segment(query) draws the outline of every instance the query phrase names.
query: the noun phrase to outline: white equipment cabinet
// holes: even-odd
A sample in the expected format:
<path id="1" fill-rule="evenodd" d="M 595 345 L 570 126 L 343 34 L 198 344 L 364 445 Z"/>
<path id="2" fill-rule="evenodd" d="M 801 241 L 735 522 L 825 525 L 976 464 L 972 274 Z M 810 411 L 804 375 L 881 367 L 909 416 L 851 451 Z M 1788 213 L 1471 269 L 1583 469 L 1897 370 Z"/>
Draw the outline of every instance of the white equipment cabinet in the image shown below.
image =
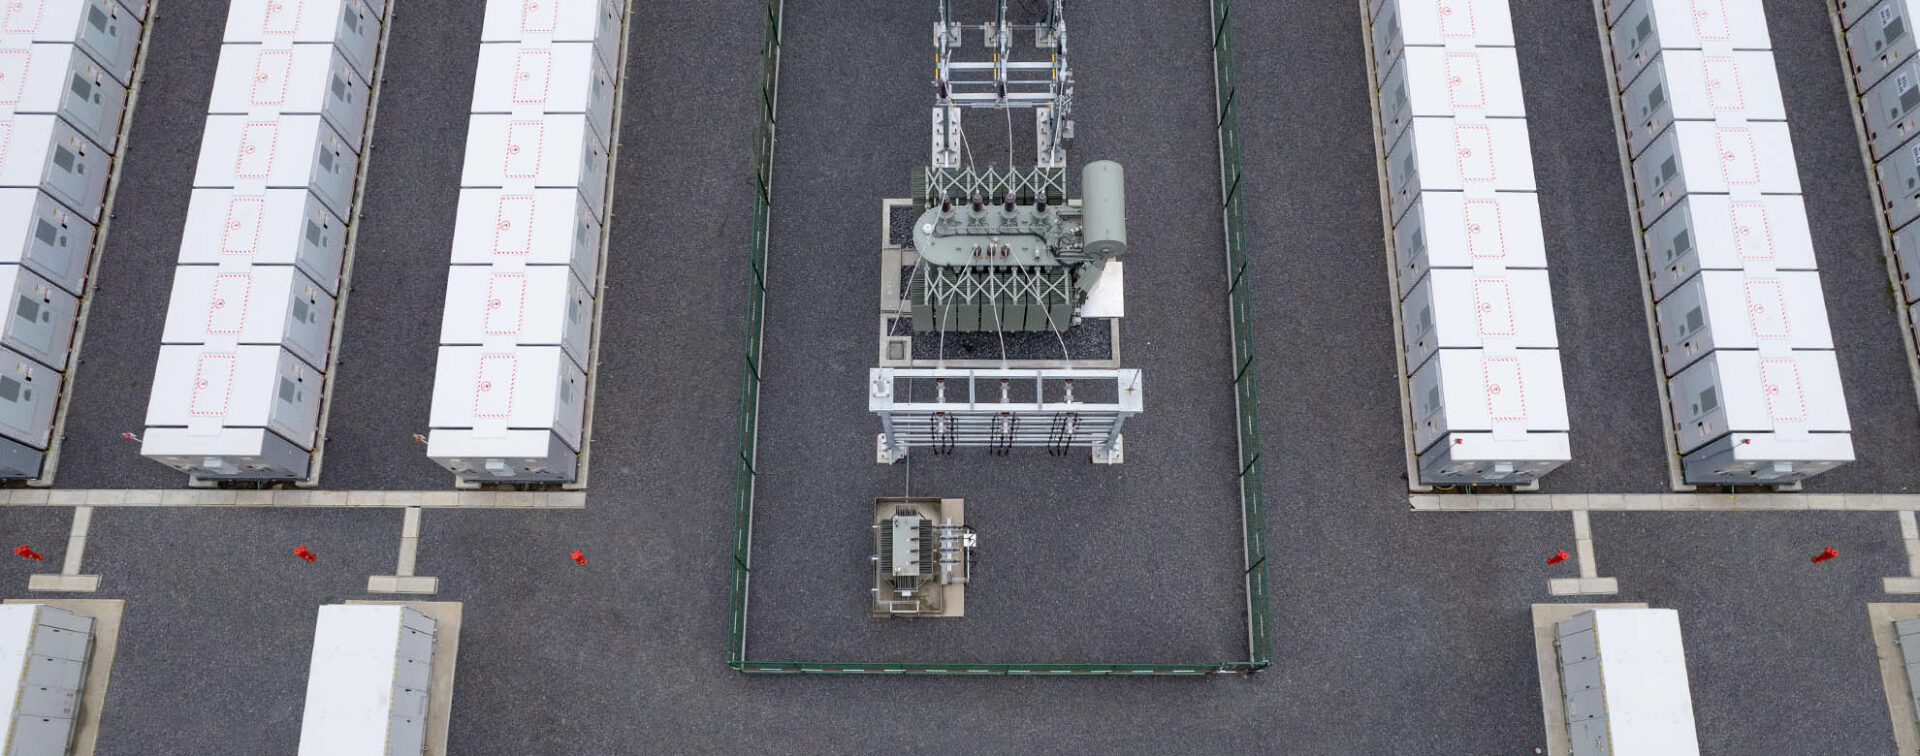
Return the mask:
<path id="1" fill-rule="evenodd" d="M 1702 270 L 1741 270 L 1748 266 L 1785 271 L 1812 271 L 1817 267 L 1807 218 L 1802 198 L 1794 195 L 1770 195 L 1737 200 L 1725 195 L 1695 194 L 1683 199 L 1646 230 L 1646 244 L 1654 295 L 1659 301 Z"/>
<path id="2" fill-rule="evenodd" d="M 49 606 L 34 604 L 11 604 L 0 606 L 0 678 L 8 679 L 8 685 L 0 685 L 0 711 L 7 712 L 0 738 L 9 756 L 65 756 L 74 737 L 84 683 L 90 664 L 95 627 L 94 619 Z"/>
<path id="3" fill-rule="evenodd" d="M 546 114 L 584 114 L 597 137 L 605 144 L 610 138 L 615 80 L 590 43 L 487 43 L 481 46 L 471 113 L 513 114 L 524 117 Z"/>
<path id="4" fill-rule="evenodd" d="M 1409 373 L 1416 372 L 1437 350 L 1502 346 L 1525 349 L 1552 349 L 1558 346 L 1547 271 L 1539 269 L 1497 272 L 1466 269 L 1437 269 L 1430 271 L 1401 304 Z"/>
<path id="5" fill-rule="evenodd" d="M 1526 118 L 1495 118 L 1477 122 L 1447 118 L 1418 118 L 1387 157 L 1387 181 L 1392 194 L 1392 213 L 1397 220 L 1423 192 L 1476 190 L 1484 194 L 1503 192 L 1534 192 L 1536 188 Z"/>
<path id="6" fill-rule="evenodd" d="M 208 114 L 239 115 L 270 112 L 285 115 L 319 115 L 358 153 L 368 113 L 369 85 L 336 46 L 305 44 L 276 49 L 263 45 L 231 44 L 222 45 Z"/>
<path id="7" fill-rule="evenodd" d="M 452 257 L 453 265 L 555 265 L 568 266 L 585 287 L 595 287 L 602 227 L 595 209 L 588 206 L 580 192 L 568 189 L 537 189 L 527 192 L 512 192 L 500 189 L 470 188 L 461 189 L 455 223 Z"/>
<path id="8" fill-rule="evenodd" d="M 236 267 L 247 265 L 290 265 L 298 269 L 332 295 L 338 293 L 347 230 L 344 223 L 313 194 L 302 189 L 271 189 L 254 196 L 239 195 L 233 189 L 195 189 L 190 196 L 179 261 L 183 265 L 217 265 Z"/>
<path id="9" fill-rule="evenodd" d="M 54 115 L 19 114 L 0 123 L 0 188 L 35 188 L 44 191 L 90 222 L 99 222 L 111 165 L 111 156 L 103 149 L 94 145 L 71 126 Z"/>
<path id="10" fill-rule="evenodd" d="M 1430 269 L 1486 267 L 1507 268 L 1546 268 L 1545 247 L 1537 196 L 1533 193 L 1509 192 L 1471 198 L 1461 192 L 1422 192 L 1393 227 L 1401 298 L 1406 296 Z"/>
<path id="11" fill-rule="evenodd" d="M 18 114 L 49 114 L 57 116 L 110 154 L 117 149 L 118 131 L 128 96 L 128 88 L 74 45 L 49 43 L 30 45 L 24 48 L 0 49 L 0 106 Z"/>
<path id="12" fill-rule="evenodd" d="M 1770 354 L 1754 351 L 1724 349 L 1712 352 L 1669 380 L 1674 421 L 1678 429 L 1678 446 L 1689 482 L 1774 484 L 1789 483 L 1829 470 L 1853 459 L 1849 420 L 1834 352 L 1810 350 Z"/>
<path id="13" fill-rule="evenodd" d="M 1716 349 L 1780 350 L 1833 349 L 1833 343 L 1818 273 L 1810 271 L 1779 272 L 1768 276 L 1731 271 L 1703 271 L 1657 304 L 1656 317 L 1667 375 L 1671 376 Z"/>
<path id="14" fill-rule="evenodd" d="M 567 480 L 576 464 L 576 452 L 580 449 L 585 397 L 585 373 L 557 347 L 528 346 L 496 351 L 474 346 L 444 346 L 439 349 L 430 417 L 429 457 L 459 474 L 477 470 L 479 479 L 513 476 L 517 480 Z M 558 458 L 544 458 L 533 464 L 522 464 L 516 469 L 507 455 L 492 451 L 481 459 L 473 459 L 477 449 L 492 448 L 482 442 L 516 436 L 532 437 L 544 434 L 560 442 L 564 450 L 550 443 L 515 439 L 508 446 L 516 450 L 560 451 Z"/>
<path id="15" fill-rule="evenodd" d="M 1522 118 L 1525 113 L 1516 55 L 1512 48 L 1480 48 L 1454 49 L 1435 47 L 1408 47 L 1383 82 L 1380 92 L 1380 117 L 1386 133 L 1385 144 L 1391 149 L 1416 118 L 1459 116 L 1466 113 L 1479 113 L 1487 117 Z"/>
<path id="16" fill-rule="evenodd" d="M 1694 50 L 1671 50 L 1660 53 L 1622 95 L 1629 155 L 1638 157 L 1672 122 L 1729 119 L 1749 121 L 1786 121 L 1786 117 L 1773 54 L 1769 51 L 1735 51 L 1716 55 Z"/>
<path id="17" fill-rule="evenodd" d="M 428 696 L 437 622 L 413 608 L 387 605 L 332 605 L 319 608 L 304 708 L 298 754 L 302 756 L 418 756 L 425 749 Z"/>
<path id="18" fill-rule="evenodd" d="M 570 188 L 579 192 L 596 219 L 604 203 L 608 156 L 604 143 L 589 128 L 585 114 L 542 115 L 528 120 L 502 114 L 476 114 L 471 117 L 462 178 L 462 187 L 523 189 L 544 188 Z"/>
<path id="19" fill-rule="evenodd" d="M 1643 224 L 1652 224 L 1682 199 L 1695 194 L 1796 195 L 1802 193 L 1787 124 L 1780 122 L 1754 122 L 1738 126 L 1725 126 L 1714 122 L 1680 121 L 1661 133 L 1631 164 Z"/>
<path id="20" fill-rule="evenodd" d="M 112 0 L 11 0 L 0 7 L 0 38 L 10 37 L 35 43 L 75 43 L 123 86 L 130 86 L 141 35 L 143 12 L 135 14 Z"/>
<path id="21" fill-rule="evenodd" d="M 0 264 L 17 264 L 77 295 L 82 293 L 96 231 L 93 225 L 60 204 L 50 196 L 35 189 L 0 189 L 0 240 L 7 240 L 0 248 Z"/>
<path id="22" fill-rule="evenodd" d="M 17 265 L 0 265 L 0 306 L 0 345 L 32 358 L 55 371 L 65 371 L 78 315 L 79 301 L 75 296 Z"/>
<path id="23" fill-rule="evenodd" d="M 1920 130 L 1920 60 L 1910 59 L 1879 83 L 1873 86 L 1861 99 L 1871 157 L 1876 161 L 1887 159 Z"/>
<path id="24" fill-rule="evenodd" d="M 1610 37 L 1616 71 L 1616 90 L 1625 90 L 1659 53 L 1671 50 L 1768 50 L 1772 48 L 1761 0 L 1634 0 L 1611 24 Z"/>
<path id="25" fill-rule="evenodd" d="M 1555 644 L 1572 756 L 1698 756 L 1699 751 L 1677 612 L 1669 609 L 1606 608 L 1589 610 L 1555 625 Z"/>
<path id="26" fill-rule="evenodd" d="M 161 342 L 168 344 L 227 345 L 249 344 L 284 347 L 316 370 L 328 364 L 335 300 L 292 266 L 251 266 L 226 270 L 216 266 L 181 265 L 177 268 Z"/>
<path id="27" fill-rule="evenodd" d="M 361 0 L 231 0 L 223 41 L 228 44 L 258 44 L 282 49 L 303 44 L 329 45 L 337 49 L 364 79 L 371 79 L 381 33 L 380 26 L 385 2 L 368 3 Z"/>
<path id="28" fill-rule="evenodd" d="M 517 0 L 510 2 L 487 0 L 481 38 L 482 43 L 514 43 L 529 42 L 584 43 L 591 45 L 608 70 L 618 71 L 621 19 L 615 0 Z"/>
<path id="29" fill-rule="evenodd" d="M 258 119 L 243 115 L 210 115 L 207 119 L 193 187 L 240 189 L 242 195 L 258 196 L 268 189 L 303 189 L 313 192 L 337 217 L 349 214 L 358 159 L 348 142 L 316 115 L 269 116 Z"/>
<path id="30" fill-rule="evenodd" d="M 1383 77 L 1389 75 L 1391 66 L 1406 48 L 1415 47 L 1514 47 L 1514 39 L 1508 0 L 1374 0 L 1371 10 L 1373 47 L 1377 72 Z"/>
<path id="31" fill-rule="evenodd" d="M 297 358 L 291 351 L 275 346 L 245 345 L 225 347 L 190 345 L 164 345 L 161 349 L 147 416 L 148 428 L 185 428 L 190 435 L 217 436 L 223 428 L 268 428 L 306 450 L 313 446 L 322 376 Z"/>
<path id="32" fill-rule="evenodd" d="M 1920 217 L 1920 143 L 1910 142 L 1903 147 L 1893 152 L 1874 166 L 1883 196 L 1883 211 L 1889 226 L 1896 229 L 1903 227 Z"/>
<path id="33" fill-rule="evenodd" d="M 455 266 L 450 267 L 440 343 L 444 346 L 469 345 L 495 347 L 520 346 L 558 346 L 580 367 L 587 364 L 593 302 L 592 295 L 562 266 L 528 266 L 515 271 L 488 266 Z"/>
<path id="34" fill-rule="evenodd" d="M 1911 0 L 1885 0 L 1875 3 L 1865 0 L 1847 0 L 1847 4 L 1863 7 L 1858 13 L 1864 23 L 1850 22 L 1844 38 L 1858 86 L 1864 91 L 1884 81 L 1886 76 L 1913 57 L 1916 49 L 1915 36 L 1916 11 L 1920 6 Z"/>
<path id="35" fill-rule="evenodd" d="M 1450 481 L 1531 483 L 1570 459 L 1566 402 L 1558 350 L 1528 349 L 1502 353 L 1481 349 L 1441 349 L 1414 374 L 1409 385 L 1422 483 L 1438 484 Z"/>
<path id="36" fill-rule="evenodd" d="M 0 434 L 31 449 L 45 451 L 51 440 L 51 427 L 63 379 L 62 375 L 10 349 L 0 348 Z M 39 463 L 35 460 L 32 465 L 37 469 Z"/>

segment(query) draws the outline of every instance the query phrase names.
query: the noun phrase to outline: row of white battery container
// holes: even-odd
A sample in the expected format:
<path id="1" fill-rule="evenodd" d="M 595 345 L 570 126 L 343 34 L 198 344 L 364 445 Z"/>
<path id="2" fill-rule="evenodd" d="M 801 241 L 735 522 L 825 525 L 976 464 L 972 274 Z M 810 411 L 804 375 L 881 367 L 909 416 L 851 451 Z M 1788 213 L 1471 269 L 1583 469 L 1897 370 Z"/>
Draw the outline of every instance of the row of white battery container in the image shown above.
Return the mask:
<path id="1" fill-rule="evenodd" d="M 309 477 L 311 457 L 317 447 L 324 379 L 328 370 L 355 186 L 371 106 L 370 98 L 385 6 L 363 0 L 231 0 L 148 408 L 142 455 L 204 480 L 299 480 Z"/>
<path id="2" fill-rule="evenodd" d="M 1646 254 L 1659 347 L 1683 478 L 1689 484 L 1791 484 L 1853 460 L 1850 427 L 1771 45 L 1761 0 L 1608 0 L 1606 7 L 1613 73 Z"/>
<path id="3" fill-rule="evenodd" d="M 608 0 L 488 0 L 478 65 L 430 414 L 429 457 L 465 482 L 567 483 L 578 479 L 587 393 L 586 385 L 604 221 L 622 9 Z"/>
<path id="4" fill-rule="evenodd" d="M 0 306 L 0 478 L 39 478 L 50 444 L 92 257 L 143 34 L 144 0 L 22 0 L 0 7 L 0 296 L 5 298 Z"/>
<path id="5" fill-rule="evenodd" d="M 1373 39 L 1400 309 L 1419 484 L 1529 485 L 1570 459 L 1568 419 L 1525 112 L 1508 6 L 1506 0 L 1375 0 L 1371 3 Z"/>
<path id="6" fill-rule="evenodd" d="M 1668 609 L 1618 607 L 1591 609 L 1555 624 L 1553 633 L 1556 662 L 1571 756 L 1699 756 L 1699 747 L 1685 662 L 1684 645 L 1676 611 Z"/>
<path id="7" fill-rule="evenodd" d="M 319 607 L 297 754 L 301 756 L 420 756 L 428 744 L 427 720 L 432 667 L 439 627 L 435 619 L 413 608 L 396 605 L 332 605 Z"/>
<path id="8" fill-rule="evenodd" d="M 1911 138 L 1920 131 L 1920 57 L 1917 52 L 1915 23 L 1920 22 L 1920 3 L 1909 0 L 1844 0 L 1839 3 L 1845 34 L 1846 55 L 1866 133 L 1866 141 L 1882 196 L 1884 221 L 1890 230 L 1897 271 L 1912 332 L 1920 333 L 1920 241 L 1920 181 L 1920 142 Z"/>

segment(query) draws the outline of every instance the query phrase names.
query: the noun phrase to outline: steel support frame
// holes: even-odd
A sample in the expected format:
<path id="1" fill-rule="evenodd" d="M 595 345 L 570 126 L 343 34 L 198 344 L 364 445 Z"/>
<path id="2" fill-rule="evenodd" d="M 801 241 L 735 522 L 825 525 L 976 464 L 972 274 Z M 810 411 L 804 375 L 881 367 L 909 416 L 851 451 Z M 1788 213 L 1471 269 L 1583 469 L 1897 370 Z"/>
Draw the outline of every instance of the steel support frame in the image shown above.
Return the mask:
<path id="1" fill-rule="evenodd" d="M 881 420 L 882 432 L 877 436 L 876 461 L 887 465 L 904 459 L 911 448 L 983 447 L 1000 450 L 1016 447 L 1088 448 L 1095 463 L 1114 464 L 1122 461 L 1124 421 L 1143 410 L 1141 375 L 1139 369 L 976 369 L 870 368 L 869 409 Z M 941 385 L 933 401 L 917 401 L 897 396 L 894 383 L 900 379 L 933 379 Z M 1088 384 L 1111 381 L 1115 388 L 1113 401 L 1089 402 L 1073 399 L 1070 388 L 1076 380 Z M 1008 396 L 1010 385 L 1016 382 L 1033 384 L 1033 400 L 1015 401 Z M 1069 388 L 1062 400 L 1048 401 L 1045 386 L 1052 380 Z"/>
<path id="2" fill-rule="evenodd" d="M 961 108 L 1035 108 L 1037 166 L 1063 168 L 1066 164 L 1065 143 L 1073 135 L 1071 122 L 1072 80 L 1068 59 L 1062 0 L 1049 0 L 1046 18 L 1039 24 L 1012 24 L 1008 20 L 1006 0 L 997 2 L 995 20 L 982 24 L 955 23 L 950 0 L 943 0 L 934 30 L 936 54 L 936 104 L 932 110 L 932 156 L 935 167 L 960 167 L 959 141 L 962 137 Z M 1052 50 L 1047 60 L 1013 61 L 1013 37 L 1016 30 L 1033 30 L 1036 47 Z M 954 61 L 952 52 L 963 45 L 966 31 L 978 28 L 991 58 L 981 61 Z"/>

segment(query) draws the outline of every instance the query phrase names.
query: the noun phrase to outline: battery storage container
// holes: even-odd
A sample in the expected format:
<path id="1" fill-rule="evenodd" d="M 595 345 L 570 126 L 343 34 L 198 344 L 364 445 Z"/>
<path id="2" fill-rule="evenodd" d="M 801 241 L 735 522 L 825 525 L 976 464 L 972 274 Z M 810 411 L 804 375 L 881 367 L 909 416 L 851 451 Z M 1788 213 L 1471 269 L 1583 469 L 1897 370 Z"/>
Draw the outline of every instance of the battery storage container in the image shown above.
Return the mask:
<path id="1" fill-rule="evenodd" d="M 56 371 L 66 371 L 79 308 L 78 298 L 18 265 L 0 265 L 0 294 L 7 297 L 0 312 L 0 345 L 31 358 Z"/>
<path id="2" fill-rule="evenodd" d="M 1723 54 L 1707 54 L 1697 50 L 1669 50 L 1656 55 L 1644 73 L 1621 94 L 1630 156 L 1637 157 L 1674 121 L 1713 121 L 1717 119 L 1784 122 L 1786 118 L 1773 55 L 1770 51 L 1736 51 Z"/>
<path id="3" fill-rule="evenodd" d="M 130 86 L 142 30 L 144 12 L 136 14 L 113 0 L 11 0 L 0 7 L 0 40 L 37 43 L 65 43 L 77 45 L 123 87 Z M 25 45 L 9 43 L 4 47 L 15 48 Z"/>
<path id="4" fill-rule="evenodd" d="M 205 429 L 197 433 L 185 427 L 149 427 L 144 434 L 141 450 L 143 456 L 186 474 L 203 479 L 268 480 L 302 480 L 309 476 L 312 451 L 264 428 L 224 427 Z"/>
<path id="5" fill-rule="evenodd" d="M 20 114 L 0 124 L 0 187 L 40 189 L 91 223 L 99 222 L 112 160 L 105 150 L 93 144 L 64 121 L 53 115 Z"/>
<path id="6" fill-rule="evenodd" d="M 1385 143 L 1390 151 L 1417 117 L 1451 117 L 1471 112 L 1487 117 L 1520 118 L 1526 116 L 1514 48 L 1466 48 L 1412 47 L 1406 49 L 1384 80 L 1380 90 L 1380 117 L 1385 129 Z"/>
<path id="7" fill-rule="evenodd" d="M 1836 0 L 1836 5 L 1839 10 L 1842 20 L 1843 28 L 1850 30 L 1860 21 L 1869 16 L 1884 0 Z"/>
<path id="8" fill-rule="evenodd" d="M 291 266 L 253 266 L 226 270 L 216 266 L 184 265 L 177 267 L 162 338 L 164 344 L 229 345 L 264 345 L 285 347 L 319 373 L 328 363 L 335 299 Z"/>
<path id="9" fill-rule="evenodd" d="M 1532 349 L 1498 352 L 1482 349 L 1444 349 L 1430 358 L 1410 380 L 1415 426 L 1415 442 L 1422 482 L 1430 485 L 1457 482 L 1520 484 L 1532 482 L 1570 459 L 1567 413 L 1558 350 Z"/>
<path id="10" fill-rule="evenodd" d="M 258 119 L 234 115 L 212 115 L 208 116 L 194 182 L 195 188 L 238 188 L 241 195 L 258 196 L 268 189 L 306 189 L 316 195 L 337 217 L 349 214 L 358 159 L 348 143 L 317 115 L 290 115 Z"/>
<path id="11" fill-rule="evenodd" d="M 1801 191 L 1793 150 L 1785 122 L 1754 122 L 1739 126 L 1723 126 L 1713 122 L 1679 121 L 1660 134 L 1631 164 L 1643 222 L 1651 225 L 1682 199 L 1695 194 L 1798 195 Z"/>
<path id="12" fill-rule="evenodd" d="M 0 265 L 17 264 L 75 295 L 82 294 L 96 230 L 93 225 L 37 189 L 0 189 L 0 240 L 15 240 L 0 246 Z"/>
<path id="13" fill-rule="evenodd" d="M 301 728 L 299 756 L 412 756 L 423 753 L 427 736 L 428 694 L 437 625 L 434 619 L 410 607 L 386 605 L 332 605 L 319 608 Z"/>
<path id="14" fill-rule="evenodd" d="M 1705 356 L 1669 380 L 1679 446 L 1689 482 L 1714 482 L 1695 477 L 1696 471 L 1732 470 L 1748 482 L 1788 483 L 1823 472 L 1851 460 L 1850 424 L 1833 351 L 1803 350 L 1770 355 L 1755 351 L 1722 349 Z M 1742 471 L 1730 465 L 1736 461 L 1752 468 Z"/>
<path id="15" fill-rule="evenodd" d="M 596 55 L 591 42 L 555 43 L 522 42 L 481 44 L 471 113 L 511 114 L 523 117 L 551 114 L 584 114 L 596 137 L 604 144 L 610 141 L 615 81 L 602 58 Z"/>
<path id="16" fill-rule="evenodd" d="M 1848 63 L 1853 69 L 1856 84 L 1862 92 L 1869 90 L 1914 57 L 1916 12 L 1920 7 L 1911 0 L 1885 0 L 1873 6 L 1860 21 L 1849 25 L 1845 34 Z"/>
<path id="17" fill-rule="evenodd" d="M 1460 192 L 1422 191 L 1393 228 L 1394 244 L 1401 298 L 1405 298 L 1430 269 L 1457 268 L 1546 268 L 1544 241 L 1537 196 L 1533 193 L 1507 192 L 1472 198 Z"/>
<path id="18" fill-rule="evenodd" d="M 14 48 L 0 48 L 0 111 L 9 111 L 13 114 L 53 114 L 110 154 L 117 149 L 118 131 L 128 96 L 128 88 L 74 44 L 46 43 Z"/>
<path id="19" fill-rule="evenodd" d="M 1616 91 L 1625 91 L 1660 52 L 1670 50 L 1703 50 L 1720 53 L 1732 50 L 1772 50 L 1761 0 L 1634 0 L 1609 27 L 1609 34 L 1616 79 Z"/>
<path id="20" fill-rule="evenodd" d="M 1383 78 L 1390 74 L 1390 67 L 1407 47 L 1514 47 L 1514 39 L 1508 0 L 1381 0 L 1371 6 L 1372 35 L 1376 69 Z"/>
<path id="21" fill-rule="evenodd" d="M 267 428 L 303 449 L 310 450 L 314 445 L 322 376 L 285 348 L 263 345 L 214 346 L 190 345 L 162 345 L 145 422 L 150 430 L 167 427 L 184 428 L 191 435 L 215 437 L 226 428 Z"/>
<path id="22" fill-rule="evenodd" d="M 227 44 L 256 44 L 283 50 L 301 44 L 329 45 L 335 47 L 364 80 L 373 76 L 384 3 L 368 3 L 361 0 L 231 0 L 223 41 Z"/>
<path id="23" fill-rule="evenodd" d="M 62 385 L 62 375 L 13 350 L 0 347 L 0 435 L 36 450 L 46 450 L 51 440 L 52 424 Z"/>
<path id="24" fill-rule="evenodd" d="M 588 363 L 588 349 L 593 309 L 592 295 L 562 266 L 529 266 L 515 270 L 484 266 L 450 266 L 444 318 L 440 338 L 442 346 L 471 345 L 492 347 L 520 346 L 559 346 L 582 370 Z"/>
<path id="25" fill-rule="evenodd" d="M 1558 346 L 1547 270 L 1478 271 L 1471 269 L 1433 269 L 1413 289 L 1401 306 L 1409 373 L 1417 372 L 1432 355 L 1441 350 L 1498 346 L 1525 349 L 1552 349 Z"/>
<path id="26" fill-rule="evenodd" d="M 1818 273 L 1811 271 L 1786 271 L 1759 275 L 1737 271 L 1713 270 L 1701 272 L 1656 305 L 1656 318 L 1667 376 L 1675 374 L 1716 349 L 1833 349 L 1833 343 Z"/>
<path id="27" fill-rule="evenodd" d="M 596 286 L 601 228 L 597 213 L 577 190 L 556 188 L 519 191 L 484 188 L 464 188 L 460 192 L 454 230 L 453 265 L 560 265 L 569 267 L 582 284 L 591 290 Z"/>
<path id="28" fill-rule="evenodd" d="M 591 44 L 607 70 L 618 71 L 620 9 L 610 0 L 524 0 L 520 2 L 490 2 L 486 4 L 481 43 L 509 43 L 542 42 Z"/>
<path id="29" fill-rule="evenodd" d="M 462 180 L 462 187 L 508 188 L 517 192 L 537 188 L 569 188 L 578 191 L 597 220 L 604 201 L 609 158 L 605 144 L 592 133 L 584 114 L 548 115 L 529 120 L 498 114 L 477 114 L 471 117 Z"/>
<path id="30" fill-rule="evenodd" d="M 1741 270 L 1747 267 L 1785 271 L 1811 271 L 1817 268 L 1808 222 L 1802 198 L 1796 195 L 1769 195 L 1737 201 L 1726 195 L 1695 194 L 1685 198 L 1646 231 L 1646 245 L 1655 300 L 1660 300 L 1702 270 Z"/>
<path id="31" fill-rule="evenodd" d="M 1553 635 L 1572 756 L 1698 756 L 1699 752 L 1677 611 L 1666 609 L 1631 608 L 1590 609 L 1557 624 Z"/>
<path id="32" fill-rule="evenodd" d="M 320 115 L 356 154 L 361 151 L 361 141 L 369 112 L 369 84 L 336 46 L 303 44 L 278 49 L 258 44 L 230 44 L 222 46 L 208 114 L 227 115 Z"/>
<path id="33" fill-rule="evenodd" d="M 580 447 L 584 408 L 584 372 L 558 347 L 539 346 L 513 347 L 497 351 L 477 346 L 442 346 L 439 350 L 430 422 L 434 429 L 472 430 L 497 433 L 512 429 L 550 431 L 576 450 Z"/>
<path id="34" fill-rule="evenodd" d="M 0 742 L 6 743 L 9 755 L 67 755 L 75 731 L 84 685 L 90 665 L 95 627 L 94 619 L 50 606 L 35 604 L 0 605 L 0 681 L 0 711 L 8 712 L 5 720 L 0 722 Z"/>
<path id="35" fill-rule="evenodd" d="M 1392 194 L 1391 210 L 1397 222 L 1421 193 L 1432 191 L 1463 191 L 1473 187 L 1485 193 L 1510 192 L 1533 192 L 1536 188 L 1526 120 L 1513 118 L 1489 119 L 1479 122 L 1442 118 L 1418 118 L 1387 157 L 1387 181 Z"/>
<path id="36" fill-rule="evenodd" d="M 183 265 L 222 265 L 227 267 L 281 265 L 292 265 L 330 294 L 337 295 L 347 232 L 345 225 L 316 195 L 303 189 L 269 189 L 256 196 L 243 196 L 230 189 L 195 189 L 190 196 L 179 261 Z"/>

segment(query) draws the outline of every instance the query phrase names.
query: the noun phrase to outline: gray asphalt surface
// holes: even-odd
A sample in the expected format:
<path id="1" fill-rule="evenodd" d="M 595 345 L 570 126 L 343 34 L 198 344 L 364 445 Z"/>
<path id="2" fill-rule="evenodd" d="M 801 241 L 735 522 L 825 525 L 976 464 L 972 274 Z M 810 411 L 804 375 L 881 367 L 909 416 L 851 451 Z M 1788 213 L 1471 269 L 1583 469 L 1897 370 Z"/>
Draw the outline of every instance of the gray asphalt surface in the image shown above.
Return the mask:
<path id="1" fill-rule="evenodd" d="M 1565 514 L 1414 514 L 1406 511 L 1390 319 L 1357 3 L 1244 3 L 1236 5 L 1260 356 L 1275 667 L 1253 678 L 1095 680 L 749 677 L 725 669 L 728 552 L 761 2 L 637 3 L 616 202 L 591 508 L 572 512 L 427 512 L 418 569 L 466 608 L 450 748 L 458 754 L 819 753 L 904 749 L 1071 753 L 1529 753 L 1543 738 L 1526 613 L 1552 578 L 1576 572 L 1540 563 L 1572 540 Z M 1211 366 L 1224 356 L 1207 11 L 1194 3 L 1082 1 L 1071 10 L 1079 81 L 1077 160 L 1111 157 L 1127 164 L 1134 204 L 1135 285 L 1122 351 L 1149 376 L 1149 412 L 1129 429 L 1135 455 L 1118 471 L 1036 456 L 917 459 L 914 492 L 964 496 L 983 533 L 982 580 L 959 624 L 878 625 L 863 618 L 866 501 L 905 485 L 904 472 L 866 462 L 871 429 L 848 386 L 873 359 L 871 306 L 878 199 L 899 194 L 922 151 L 927 8 L 866 0 L 789 6 L 768 359 L 751 654 L 961 658 L 1208 657 L 1235 653 L 1240 631 L 1226 385 Z M 296 741 L 315 606 L 363 595 L 365 576 L 392 571 L 399 512 L 112 510 L 96 511 L 85 569 L 106 577 L 100 597 L 129 600 L 99 754 L 286 754 Z M 1874 754 L 1893 750 L 1864 613 L 1881 577 L 1905 571 L 1893 515 L 1639 513 L 1594 515 L 1600 573 L 1621 579 L 1621 599 L 1680 609 L 1704 754 Z M 442 487 L 408 436 L 424 422 L 435 323 L 478 20 L 473 3 L 400 0 L 375 145 L 326 486 Z M 1562 326 L 1579 461 L 1548 479 L 1555 490 L 1656 490 L 1662 481 L 1658 419 L 1592 16 L 1585 4 L 1515 4 L 1519 29 L 1558 37 L 1521 48 L 1540 184 Z M 77 395 L 62 486 L 176 486 L 181 481 L 116 439 L 140 419 L 218 37 L 218 9 L 163 2 Z M 1863 461 L 1821 480 L 1816 490 L 1899 490 L 1910 483 L 1915 404 L 1902 361 L 1832 43 L 1818 4 L 1768 3 Z M 0 509 L 0 545 L 33 544 L 50 562 L 0 561 L 0 577 L 23 595 L 26 575 L 58 564 L 68 512 Z M 1815 567 L 1805 559 L 1827 544 L 1843 558 Z M 309 566 L 287 552 L 304 542 L 321 555 Z"/>

